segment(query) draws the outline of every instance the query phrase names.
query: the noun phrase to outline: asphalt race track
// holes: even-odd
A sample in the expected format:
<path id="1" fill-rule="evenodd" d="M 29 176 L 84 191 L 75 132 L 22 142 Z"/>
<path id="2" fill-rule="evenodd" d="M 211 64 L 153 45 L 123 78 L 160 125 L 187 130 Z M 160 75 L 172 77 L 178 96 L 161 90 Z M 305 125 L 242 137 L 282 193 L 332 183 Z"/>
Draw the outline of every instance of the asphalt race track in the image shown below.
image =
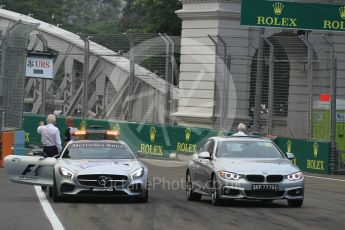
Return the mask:
<path id="1" fill-rule="evenodd" d="M 147 160 L 150 173 L 150 177 L 153 184 L 149 196 L 149 202 L 145 204 L 135 203 L 131 201 L 90 199 L 67 200 L 61 203 L 54 203 L 48 198 L 53 210 L 65 229 L 180 229 L 269 229 L 344 229 L 345 223 L 345 176 L 332 176 L 335 180 L 311 177 L 306 177 L 306 188 L 304 205 L 300 208 L 289 208 L 286 201 L 276 201 L 271 204 L 262 203 L 257 201 L 239 201 L 227 203 L 220 207 L 212 206 L 209 198 L 204 197 L 201 202 L 191 202 L 186 200 L 184 191 L 182 187 L 186 165 L 182 162 L 167 162 Z M 53 228 L 41 206 L 33 186 L 15 184 L 7 181 L 4 169 L 0 169 L 0 229 L 8 230 L 21 229 L 53 229 Z"/>

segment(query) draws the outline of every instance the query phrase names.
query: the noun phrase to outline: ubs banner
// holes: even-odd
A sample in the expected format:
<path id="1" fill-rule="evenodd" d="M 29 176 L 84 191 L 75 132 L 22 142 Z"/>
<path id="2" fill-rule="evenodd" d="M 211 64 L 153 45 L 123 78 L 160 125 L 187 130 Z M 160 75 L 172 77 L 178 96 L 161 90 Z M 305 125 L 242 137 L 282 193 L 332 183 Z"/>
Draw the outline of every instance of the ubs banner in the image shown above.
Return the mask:
<path id="1" fill-rule="evenodd" d="M 286 152 L 290 152 L 294 154 L 296 158 L 295 162 L 302 171 L 314 173 L 329 174 L 329 159 L 330 143 L 326 142 L 317 141 L 309 140 L 311 141 L 305 140 L 282 138 L 278 137 L 275 141 L 282 151 Z"/>
<path id="2" fill-rule="evenodd" d="M 265 0 L 242 0 L 241 11 L 241 25 L 264 27 L 273 27 L 299 29 L 316 30 L 341 31 L 345 31 L 345 5 L 325 4 L 307 3 Z"/>
<path id="3" fill-rule="evenodd" d="M 53 77 L 53 58 L 46 57 L 42 56 L 27 56 L 26 65 L 26 76 L 28 77 L 43 78 L 52 79 Z"/>

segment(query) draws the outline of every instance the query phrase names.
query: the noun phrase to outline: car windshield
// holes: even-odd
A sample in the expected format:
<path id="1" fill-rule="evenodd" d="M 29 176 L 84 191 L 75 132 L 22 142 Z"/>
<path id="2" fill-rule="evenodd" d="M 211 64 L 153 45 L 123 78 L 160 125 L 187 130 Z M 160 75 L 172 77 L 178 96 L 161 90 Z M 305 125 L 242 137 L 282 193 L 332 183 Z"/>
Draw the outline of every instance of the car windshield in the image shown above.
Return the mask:
<path id="1" fill-rule="evenodd" d="M 219 158 L 284 158 L 283 154 L 281 153 L 273 143 L 264 141 L 239 141 L 223 141 L 218 144 L 216 156 Z"/>
<path id="2" fill-rule="evenodd" d="M 89 142 L 84 142 L 80 143 L 74 143 L 70 144 L 64 152 L 61 158 L 78 159 L 133 159 L 133 155 L 131 153 L 127 148 L 127 147 L 122 144 L 116 143 Z"/>

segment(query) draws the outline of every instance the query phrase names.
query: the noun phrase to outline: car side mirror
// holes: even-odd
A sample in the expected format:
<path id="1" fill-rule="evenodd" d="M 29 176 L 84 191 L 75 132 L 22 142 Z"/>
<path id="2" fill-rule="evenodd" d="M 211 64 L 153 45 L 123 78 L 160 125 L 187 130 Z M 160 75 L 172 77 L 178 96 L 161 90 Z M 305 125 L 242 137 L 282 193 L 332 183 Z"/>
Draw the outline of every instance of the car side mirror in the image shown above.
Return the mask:
<path id="1" fill-rule="evenodd" d="M 292 153 L 285 153 L 287 154 L 287 158 L 290 160 L 294 160 L 295 158 L 294 154 Z"/>
<path id="2" fill-rule="evenodd" d="M 198 158 L 201 159 L 211 159 L 210 153 L 208 152 L 202 152 L 198 154 Z"/>

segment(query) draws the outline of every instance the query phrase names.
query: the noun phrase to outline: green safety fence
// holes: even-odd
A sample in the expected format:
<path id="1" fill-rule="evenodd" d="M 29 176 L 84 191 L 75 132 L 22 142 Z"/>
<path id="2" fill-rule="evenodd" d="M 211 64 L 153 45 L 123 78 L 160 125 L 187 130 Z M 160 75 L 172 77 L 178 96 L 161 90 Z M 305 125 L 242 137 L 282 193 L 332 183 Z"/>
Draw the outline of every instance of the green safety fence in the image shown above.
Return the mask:
<path id="1" fill-rule="evenodd" d="M 225 130 L 221 130 L 164 125 L 146 124 L 107 120 L 74 118 L 74 122 L 76 127 L 83 125 L 89 126 L 100 126 L 104 129 L 120 129 L 121 133 L 120 139 L 127 143 L 133 152 L 141 151 L 145 155 L 151 157 L 158 157 L 167 158 L 171 152 L 180 153 L 184 153 L 191 154 L 195 152 L 198 145 L 211 136 L 224 136 L 231 135 L 233 132 Z M 295 153 L 296 158 L 295 162 L 303 171 L 307 172 L 329 174 L 329 156 L 330 142 L 283 138 L 279 137 L 274 141 L 282 151 Z M 47 117 L 38 115 L 24 114 L 24 129 L 26 133 L 26 144 L 41 145 L 41 136 L 36 132 L 40 121 L 44 121 Z M 56 125 L 60 131 L 62 141 L 66 126 L 64 121 L 66 117 L 57 117 Z"/>
<path id="2" fill-rule="evenodd" d="M 127 143 L 133 152 L 140 151 L 147 156 L 158 157 L 168 157 L 170 153 L 174 152 L 181 153 L 194 153 L 198 145 L 206 139 L 212 136 L 223 135 L 231 135 L 233 132 L 222 130 L 221 131 L 212 129 L 200 128 L 192 128 L 166 125 L 145 124 L 117 121 L 75 118 L 74 121 L 76 127 L 80 127 L 83 123 L 88 127 L 95 126 L 93 125 L 100 126 L 104 129 L 112 129 L 119 128 L 121 132 L 121 136 L 120 139 Z M 25 114 L 23 127 L 26 132 L 26 143 L 29 144 L 37 145 L 41 144 L 41 137 L 37 132 L 37 128 L 41 120 L 45 122 L 46 116 Z M 59 128 L 62 141 L 66 126 L 64 121 L 66 117 L 57 117 L 56 126 Z"/>

